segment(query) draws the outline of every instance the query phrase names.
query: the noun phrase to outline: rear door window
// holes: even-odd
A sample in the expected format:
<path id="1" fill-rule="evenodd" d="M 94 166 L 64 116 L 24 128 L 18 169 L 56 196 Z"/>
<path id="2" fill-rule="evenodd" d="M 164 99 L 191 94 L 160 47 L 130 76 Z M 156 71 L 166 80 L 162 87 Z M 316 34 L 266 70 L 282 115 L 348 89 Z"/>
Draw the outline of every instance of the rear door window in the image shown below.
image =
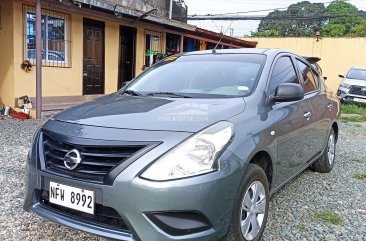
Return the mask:
<path id="1" fill-rule="evenodd" d="M 318 87 L 318 82 L 317 78 L 315 78 L 313 73 L 311 67 L 303 62 L 297 59 L 297 62 L 300 74 L 302 75 L 304 83 L 304 91 L 305 93 L 309 93 L 317 90 L 319 86 Z"/>
<path id="2" fill-rule="evenodd" d="M 299 84 L 299 82 L 294 66 L 290 57 L 288 56 L 283 56 L 285 57 L 280 57 L 277 61 L 272 72 L 269 85 L 269 95 L 274 95 L 276 92 L 277 88 L 280 84 L 287 83 L 294 83 Z"/>

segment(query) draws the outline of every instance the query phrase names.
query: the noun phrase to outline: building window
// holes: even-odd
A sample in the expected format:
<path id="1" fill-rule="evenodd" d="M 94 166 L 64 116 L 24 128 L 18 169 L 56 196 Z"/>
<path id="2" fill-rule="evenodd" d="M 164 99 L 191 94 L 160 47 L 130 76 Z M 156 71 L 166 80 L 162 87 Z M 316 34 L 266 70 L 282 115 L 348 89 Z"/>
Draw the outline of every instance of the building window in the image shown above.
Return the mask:
<path id="1" fill-rule="evenodd" d="M 178 35 L 167 33 L 166 38 L 166 53 L 168 56 L 180 53 L 181 37 L 182 36 Z"/>
<path id="2" fill-rule="evenodd" d="M 47 10 L 42 10 L 42 65 L 54 67 L 70 67 L 70 62 L 69 58 L 70 54 L 70 45 L 71 43 L 69 39 L 70 34 L 68 30 L 69 20 L 69 15 Z M 36 61 L 36 21 L 35 8 L 30 6 L 24 6 L 25 20 L 25 59 L 29 60 L 34 65 Z"/>
<path id="3" fill-rule="evenodd" d="M 145 31 L 146 46 L 145 59 L 145 67 L 149 67 L 158 62 L 162 59 L 165 58 L 165 54 L 162 51 L 162 46 L 161 42 L 162 38 L 162 33 L 155 32 L 151 31 Z"/>

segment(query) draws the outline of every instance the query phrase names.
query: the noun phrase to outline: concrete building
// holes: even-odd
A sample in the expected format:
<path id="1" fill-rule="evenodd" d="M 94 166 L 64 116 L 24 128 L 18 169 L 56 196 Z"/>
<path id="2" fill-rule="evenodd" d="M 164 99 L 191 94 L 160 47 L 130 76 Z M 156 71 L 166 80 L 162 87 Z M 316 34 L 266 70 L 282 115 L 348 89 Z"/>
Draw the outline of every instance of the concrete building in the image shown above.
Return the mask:
<path id="1" fill-rule="evenodd" d="M 187 8 L 182 0 L 174 0 L 170 20 L 170 0 L 138 0 L 42 0 L 42 78 L 43 110 L 60 109 L 107 94 L 114 92 L 125 82 L 130 80 L 145 69 L 166 56 L 182 52 L 203 49 L 210 49 L 220 41 L 219 48 L 255 47 L 255 43 L 219 35 L 206 30 L 198 29 L 194 26 L 186 24 L 184 18 L 187 14 Z M 36 86 L 36 15 L 35 6 L 36 0 L 0 0 L 0 82 L 0 105 L 14 107 L 17 98 L 26 95 L 31 97 L 35 106 Z"/>

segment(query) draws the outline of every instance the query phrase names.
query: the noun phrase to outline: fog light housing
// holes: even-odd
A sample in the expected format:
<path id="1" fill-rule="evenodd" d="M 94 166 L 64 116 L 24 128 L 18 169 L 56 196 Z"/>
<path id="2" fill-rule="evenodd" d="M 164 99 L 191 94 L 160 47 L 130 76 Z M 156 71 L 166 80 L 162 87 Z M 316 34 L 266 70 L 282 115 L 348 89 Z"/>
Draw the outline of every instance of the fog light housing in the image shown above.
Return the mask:
<path id="1" fill-rule="evenodd" d="M 201 232 L 206 231 L 212 228 L 212 226 L 208 219 L 201 212 L 195 211 L 170 211 L 168 212 L 150 212 L 145 214 L 147 218 L 163 231 L 168 234 L 174 236 L 182 236 Z"/>

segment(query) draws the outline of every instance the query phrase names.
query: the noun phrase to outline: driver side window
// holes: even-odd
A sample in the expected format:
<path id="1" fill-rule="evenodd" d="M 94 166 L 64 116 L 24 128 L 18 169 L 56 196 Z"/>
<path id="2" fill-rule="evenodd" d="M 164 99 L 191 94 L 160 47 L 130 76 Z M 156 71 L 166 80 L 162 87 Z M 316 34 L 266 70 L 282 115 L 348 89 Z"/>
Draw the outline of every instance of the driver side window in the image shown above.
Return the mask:
<path id="1" fill-rule="evenodd" d="M 280 57 L 277 61 L 273 69 L 272 74 L 271 76 L 268 91 L 269 89 L 268 95 L 275 95 L 277 88 L 280 84 L 287 83 L 294 83 L 299 84 L 299 82 L 294 66 L 290 57 L 286 56 L 284 57 Z"/>

